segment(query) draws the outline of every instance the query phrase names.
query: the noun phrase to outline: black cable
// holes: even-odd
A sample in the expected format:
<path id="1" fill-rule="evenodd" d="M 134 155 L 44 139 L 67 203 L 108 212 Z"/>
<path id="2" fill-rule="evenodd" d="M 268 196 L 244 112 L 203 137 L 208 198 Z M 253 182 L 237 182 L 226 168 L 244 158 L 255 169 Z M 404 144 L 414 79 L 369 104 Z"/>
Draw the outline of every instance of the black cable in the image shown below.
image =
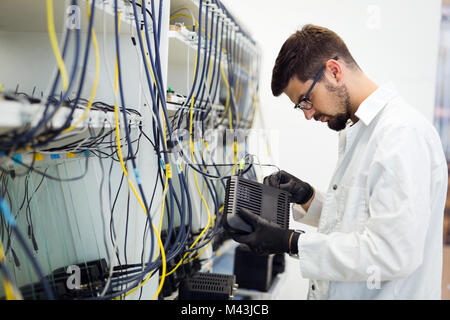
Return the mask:
<path id="1" fill-rule="evenodd" d="M 42 171 L 38 170 L 31 166 L 29 166 L 20 161 L 16 161 L 17 164 L 26 168 L 32 171 L 49 179 L 61 182 L 65 182 L 78 180 L 83 178 L 87 174 L 88 170 L 89 156 L 85 154 L 85 170 L 83 174 L 79 176 L 70 178 L 65 178 L 63 179 L 51 176 Z M 11 174 L 11 171 L 0 167 L 0 171 L 1 171 L 7 174 Z M 15 160 L 11 157 L 8 157 L 12 160 Z"/>
<path id="2" fill-rule="evenodd" d="M 47 117 L 47 113 L 50 103 L 51 102 L 46 103 L 44 114 L 38 124 L 30 130 L 16 137 L 16 139 L 10 143 L 5 145 L 0 143 L 0 148 L 20 148 L 24 146 L 26 142 L 31 140 L 32 136 L 48 121 L 53 117 L 61 105 L 62 102 L 66 100 L 71 91 L 72 86 L 75 81 L 75 77 L 78 66 L 78 60 L 80 43 L 80 30 L 76 28 L 75 33 L 76 35 L 75 56 L 68 88 L 64 94 L 58 105 L 57 104 Z M 67 29 L 66 34 L 66 38 L 65 45 L 63 49 L 63 59 L 64 57 L 67 46 L 70 33 L 70 29 Z M 52 96 L 56 87 L 59 77 L 59 69 L 56 76 L 50 96 Z M 72 5 L 76 5 L 78 4 L 77 0 L 72 0 Z"/>
<path id="3" fill-rule="evenodd" d="M 54 295 L 50 287 L 48 280 L 44 275 L 38 263 L 27 244 L 21 233 L 18 229 L 14 218 L 11 213 L 8 205 L 3 198 L 0 201 L 1 205 L 1 210 L 12 230 L 14 234 L 24 250 L 27 257 L 31 262 L 35 271 L 38 276 L 40 280 L 47 297 L 50 300 L 54 300 Z"/>
<path id="4" fill-rule="evenodd" d="M 40 142 L 34 146 L 36 148 L 47 144 L 52 141 L 55 137 L 61 133 L 67 128 L 69 127 L 72 120 L 72 117 L 78 103 L 85 81 L 84 81 L 87 69 L 88 62 L 91 42 L 92 30 L 94 21 L 95 13 L 95 0 L 92 0 L 91 7 L 91 12 L 88 27 L 83 64 L 81 70 L 81 72 L 78 89 L 76 95 L 76 97 L 72 105 L 71 111 L 63 125 L 52 133 L 52 136 L 45 140 Z M 77 37 L 79 37 L 79 30 L 77 30 Z M 78 50 L 76 54 L 78 55 Z M 79 39 L 78 44 L 79 46 Z"/>

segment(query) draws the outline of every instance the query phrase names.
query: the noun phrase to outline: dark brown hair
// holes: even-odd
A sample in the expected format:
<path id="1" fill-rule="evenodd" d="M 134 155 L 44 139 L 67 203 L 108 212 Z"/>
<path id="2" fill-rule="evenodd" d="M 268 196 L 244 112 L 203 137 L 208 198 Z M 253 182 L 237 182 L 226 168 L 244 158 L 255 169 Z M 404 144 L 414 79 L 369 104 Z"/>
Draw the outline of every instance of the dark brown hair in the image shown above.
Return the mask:
<path id="1" fill-rule="evenodd" d="M 316 74 L 324 64 L 328 60 L 338 55 L 340 61 L 344 61 L 348 66 L 359 68 L 349 51 L 343 40 L 334 32 L 324 27 L 307 24 L 300 30 L 291 35 L 285 42 L 281 48 L 277 58 L 273 69 L 271 87 L 274 95 L 279 96 L 287 86 L 291 78 L 296 75 L 300 81 L 305 82 L 310 79 L 313 79 Z"/>

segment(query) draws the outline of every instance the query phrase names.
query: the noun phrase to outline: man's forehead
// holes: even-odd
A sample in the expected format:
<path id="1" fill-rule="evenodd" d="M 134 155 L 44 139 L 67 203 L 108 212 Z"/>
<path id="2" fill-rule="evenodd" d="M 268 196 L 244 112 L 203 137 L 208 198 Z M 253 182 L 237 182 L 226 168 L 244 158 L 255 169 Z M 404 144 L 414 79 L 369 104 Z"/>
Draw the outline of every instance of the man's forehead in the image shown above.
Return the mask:
<path id="1" fill-rule="evenodd" d="M 306 84 L 299 80 L 297 76 L 295 75 L 289 80 L 288 84 L 285 89 L 284 92 L 294 104 L 298 103 L 298 101 L 299 97 L 304 95 L 306 93 L 307 87 L 306 89 Z"/>

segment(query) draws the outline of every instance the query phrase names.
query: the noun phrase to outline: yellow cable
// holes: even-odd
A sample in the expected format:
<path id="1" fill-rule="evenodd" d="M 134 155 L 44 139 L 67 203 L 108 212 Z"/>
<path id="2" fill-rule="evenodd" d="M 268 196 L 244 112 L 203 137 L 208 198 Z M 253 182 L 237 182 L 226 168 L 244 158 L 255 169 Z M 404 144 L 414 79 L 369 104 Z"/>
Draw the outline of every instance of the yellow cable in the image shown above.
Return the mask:
<path id="1" fill-rule="evenodd" d="M 156 80 L 152 69 L 150 63 L 147 50 L 146 52 L 145 50 L 146 46 L 146 39 L 144 35 L 144 31 L 142 29 L 141 32 L 141 38 L 143 42 L 143 45 L 145 53 L 146 62 L 151 75 L 154 83 L 156 87 Z"/>
<path id="2" fill-rule="evenodd" d="M 163 192 L 163 195 L 161 208 L 160 221 L 158 233 L 160 234 L 163 220 L 164 211 L 166 194 L 167 192 L 169 178 L 171 178 L 170 169 L 170 164 L 167 164 L 166 167 L 165 184 Z M 167 166 L 169 166 L 169 169 L 167 169 Z"/>
<path id="3" fill-rule="evenodd" d="M 229 110 L 230 94 L 231 94 L 230 89 L 230 87 L 222 66 L 221 67 L 221 74 L 227 88 L 227 96 L 225 105 L 225 109 L 218 123 L 219 124 L 221 124 L 223 121 Z M 230 121 L 229 127 L 230 125 L 230 130 L 232 130 L 232 124 Z"/>
<path id="4" fill-rule="evenodd" d="M 201 148 L 201 154 L 203 158 L 204 151 L 203 147 L 203 145 L 208 152 L 209 152 L 209 148 L 207 146 L 207 142 L 206 144 L 203 138 L 204 137 L 200 137 L 203 143 L 204 142 L 202 147 Z M 203 190 L 207 190 L 211 197 L 213 197 L 212 193 L 210 193 L 209 189 L 207 187 L 206 179 L 205 181 L 204 179 Z M 216 216 L 212 217 L 211 226 L 212 229 L 214 226 L 214 221 L 215 217 Z M 203 170 L 206 174 L 207 173 L 207 169 L 205 168 L 203 168 Z"/>
<path id="5" fill-rule="evenodd" d="M 227 109 L 228 111 L 229 125 L 229 129 L 233 132 L 231 107 L 229 107 L 230 87 L 224 71 L 221 65 L 221 73 L 228 90 L 228 91 L 225 110 L 223 115 L 222 116 L 221 121 L 223 120 L 226 114 Z M 238 158 L 237 157 L 237 143 L 238 142 L 234 141 L 233 142 L 233 143 L 234 165 L 232 170 L 232 174 L 235 175 L 236 166 Z"/>
<path id="6" fill-rule="evenodd" d="M 213 87 L 212 86 L 213 79 L 212 78 L 212 68 L 213 70 L 212 66 L 211 66 L 214 60 L 211 54 L 211 57 L 209 63 L 209 88 Z M 217 57 L 214 58 L 217 59 Z"/>
<path id="7" fill-rule="evenodd" d="M 170 21 L 171 21 L 176 18 L 179 17 L 187 17 L 191 19 L 194 18 L 194 20 L 197 28 L 199 25 L 199 24 L 197 20 L 196 18 L 195 20 L 195 17 L 190 16 L 186 14 L 175 14 L 175 15 L 170 17 Z"/>
<path id="8" fill-rule="evenodd" d="M 211 214 L 207 205 L 199 188 L 198 183 L 197 176 L 194 170 L 194 179 L 196 183 L 196 187 L 207 210 L 208 216 L 208 223 L 206 227 L 202 231 L 191 246 L 192 249 L 196 244 L 202 237 L 212 223 L 210 222 L 212 221 Z M 225 110 L 222 117 L 222 121 L 228 110 L 229 112 L 229 124 L 230 130 L 232 130 L 231 111 L 229 107 L 230 91 L 230 87 L 222 66 L 221 67 L 221 73 L 228 90 Z M 192 112 L 194 101 L 194 97 L 191 98 L 190 113 L 190 142 L 191 154 L 193 162 L 195 165 L 195 160 L 193 152 L 195 148 L 192 139 L 192 118 L 193 114 Z M 173 269 L 167 273 L 166 277 L 171 274 L 178 269 L 178 268 L 189 253 L 186 253 L 183 257 Z M 206 249 L 209 245 L 195 257 L 189 260 L 189 262 L 199 257 Z M 237 155 L 234 151 L 235 157 L 235 164 L 237 163 Z M 195 61 L 194 68 L 194 74 L 197 66 Z M 235 169 L 234 165 L 233 172 Z M 236 142 L 233 143 L 236 144 Z"/>
<path id="9" fill-rule="evenodd" d="M 148 53 L 144 48 L 145 54 L 146 62 L 156 88 L 158 88 L 154 74 L 151 67 L 148 55 Z M 164 143 L 167 150 L 167 138 L 165 132 L 166 134 L 166 124 L 165 120 L 164 113 L 161 113 L 163 119 L 162 120 L 163 129 L 164 133 L 163 138 L 164 136 Z M 144 34 L 142 29 L 141 31 L 141 38 L 143 42 L 143 47 L 145 48 L 146 46 Z M 160 93 L 160 95 L 163 94 L 165 93 Z"/>
<path id="10" fill-rule="evenodd" d="M 66 91 L 68 88 L 68 82 L 69 84 L 67 70 L 60 51 L 57 39 L 54 25 L 53 8 L 53 0 L 47 0 L 47 22 L 48 32 L 51 44 L 57 63 L 61 75 L 63 86 L 63 91 Z"/>
<path id="11" fill-rule="evenodd" d="M 255 118 L 256 112 L 257 114 L 257 109 L 259 108 L 258 97 L 255 90 L 253 97 L 253 110 L 252 115 L 249 126 L 251 129 L 253 126 L 253 125 Z"/>
<path id="12" fill-rule="evenodd" d="M 208 222 L 206 226 L 199 235 L 191 246 L 190 249 L 194 247 L 200 239 L 204 236 L 205 232 L 209 229 L 212 224 L 212 217 L 208 206 L 199 187 L 196 173 L 194 172 L 194 178 L 197 190 L 205 207 L 207 211 L 208 217 Z M 193 152 L 194 148 L 192 140 L 192 112 L 193 98 L 192 98 L 190 114 L 190 123 L 191 121 L 190 128 L 191 135 L 190 139 L 191 151 L 191 155 L 193 159 L 193 163 L 195 164 L 194 154 Z M 169 272 L 168 271 L 167 276 L 174 272 L 178 268 L 189 253 L 186 253 L 176 266 Z"/>
<path id="13" fill-rule="evenodd" d="M 146 208 L 136 190 L 131 180 L 128 175 L 123 159 L 121 148 L 119 128 L 118 115 L 118 111 L 117 104 L 115 98 L 114 106 L 115 120 L 115 124 L 118 152 L 120 162 L 124 173 L 133 192 L 145 213 L 148 217 L 148 212 Z M 152 222 L 152 227 L 156 235 L 157 240 L 161 254 L 162 262 L 162 274 L 159 286 L 157 291 L 152 300 L 157 298 L 163 286 L 166 274 L 166 261 L 164 247 L 161 240 L 160 235 L 157 231 L 153 223 Z M 129 295 L 144 285 L 148 280 L 152 274 L 148 274 L 150 275 L 137 287 L 125 293 L 122 297 L 128 296 Z M 116 56 L 115 83 L 115 94 L 117 97 L 118 71 L 118 61 Z M 120 11 L 118 14 L 118 26 L 120 31 Z M 120 297 L 114 298 L 119 299 Z"/>
<path id="14" fill-rule="evenodd" d="M 207 225 L 200 234 L 198 238 L 202 238 L 203 234 L 205 234 L 206 230 L 209 229 L 210 225 L 212 225 L 212 216 L 207 203 L 199 187 L 197 176 L 196 172 L 194 171 L 193 170 L 194 178 L 197 190 L 206 209 L 208 216 L 208 221 Z M 195 146 L 193 142 L 192 136 L 193 130 L 193 112 L 194 102 L 194 98 L 193 94 L 191 98 L 190 111 L 189 129 L 190 137 L 190 147 L 193 164 L 196 164 L 195 159 L 194 152 L 195 154 Z M 197 66 L 195 65 L 194 69 L 194 73 L 195 73 L 195 69 Z"/>
<path id="15" fill-rule="evenodd" d="M 159 228 L 158 232 L 161 233 L 161 230 L 164 212 L 165 202 L 165 195 L 167 191 L 168 185 L 168 181 L 171 177 L 170 164 L 166 164 L 166 169 L 165 186 L 163 191 L 163 195 L 161 208 L 161 212 Z M 156 80 L 152 69 L 151 66 L 148 55 L 148 51 L 144 50 L 145 54 L 145 58 L 148 69 L 149 70 L 154 83 L 157 88 Z M 162 122 L 164 135 L 163 133 L 163 140 L 166 147 L 167 148 L 166 126 L 164 114 L 162 113 L 162 118 L 163 116 Z M 143 42 L 143 47 L 146 48 L 146 39 L 144 35 L 144 30 L 141 30 L 141 38 Z"/>
<path id="16" fill-rule="evenodd" d="M 12 284 L 10 280 L 5 278 L 3 280 L 4 289 L 5 287 L 6 300 L 16 300 L 16 298 L 14 293 L 14 289 Z M 5 257 L 2 244 L 0 240 L 0 263 L 4 265 Z"/>
<path id="17" fill-rule="evenodd" d="M 166 171 L 165 186 L 163 192 L 163 196 L 161 208 L 161 214 L 159 228 L 159 233 L 161 232 L 162 222 L 164 213 L 165 201 L 165 195 L 167 191 L 168 183 L 168 179 L 172 179 L 171 178 L 170 164 L 166 164 Z M 148 69 L 149 70 L 154 83 L 157 88 L 156 80 L 152 69 L 151 66 L 148 55 L 148 53 L 144 48 L 146 62 Z M 164 134 L 163 133 L 163 138 L 165 146 L 167 147 L 166 125 L 164 115 L 162 112 L 162 118 L 163 116 L 162 122 Z M 146 39 L 144 35 L 144 30 L 141 30 L 141 38 L 143 42 L 143 47 L 146 48 Z"/>
<path id="18" fill-rule="evenodd" d="M 235 175 L 237 160 L 238 162 L 238 146 L 237 141 L 233 141 L 233 163 L 234 165 L 232 171 L 232 175 Z"/>
<path id="19" fill-rule="evenodd" d="M 238 92 L 237 99 L 239 105 L 242 101 L 243 93 L 243 83 L 240 83 L 238 90 Z M 235 112 L 237 113 L 237 121 L 239 124 L 241 117 L 241 116 L 239 112 Z"/>
<path id="20" fill-rule="evenodd" d="M 191 250 L 203 236 L 209 228 L 211 224 L 212 219 L 210 211 L 208 206 L 203 196 L 199 187 L 196 172 L 193 172 L 197 190 L 200 196 L 202 201 L 206 208 L 208 216 L 208 222 L 206 226 L 198 236 L 190 247 Z M 192 161 L 195 165 L 194 146 L 192 138 L 192 134 L 193 114 L 192 112 L 194 103 L 194 95 L 191 99 L 190 110 L 190 126 L 189 130 L 190 136 L 190 146 Z M 190 253 L 185 253 L 184 255 L 173 269 L 166 274 L 166 277 L 176 271 L 183 261 Z M 197 55 L 195 59 L 194 70 L 194 74 L 197 67 Z"/>
<path id="21" fill-rule="evenodd" d="M 71 131 L 74 129 L 83 121 L 90 110 L 95 96 L 98 84 L 99 76 L 99 50 L 94 28 L 92 28 L 91 36 L 92 38 L 91 40 L 95 50 L 95 60 L 96 66 L 95 77 L 94 82 L 89 101 L 85 110 L 80 119 L 79 119 L 72 125 L 68 128 L 63 131 L 63 133 L 66 133 Z M 88 0 L 86 0 L 87 15 L 89 20 L 91 14 Z"/>
<path id="22" fill-rule="evenodd" d="M 187 261 L 186 261 L 182 264 L 186 264 L 191 262 L 200 257 L 207 249 L 212 243 L 212 241 L 209 241 L 209 242 L 201 252 L 196 256 L 192 258 Z"/>
<path id="23" fill-rule="evenodd" d="M 169 21 L 171 21 L 176 18 L 179 17 L 187 17 L 191 19 L 194 18 L 195 25 L 197 29 L 199 27 L 199 23 L 198 22 L 196 18 L 195 20 L 195 17 L 190 16 L 186 14 L 177 14 L 173 16 L 172 16 Z M 184 27 L 188 29 L 188 28 L 192 28 L 194 26 L 188 25 L 184 25 Z M 208 38 L 211 38 L 212 35 L 209 32 L 207 35 Z M 200 29 L 204 32 L 206 32 L 206 29 L 204 28 Z"/>
<path id="24" fill-rule="evenodd" d="M 16 300 L 14 293 L 14 291 L 13 287 L 11 283 L 8 279 L 4 279 L 4 285 L 6 297 L 6 300 Z"/>
<path id="25" fill-rule="evenodd" d="M 170 17 L 170 21 L 178 17 L 186 17 L 191 19 L 194 18 L 194 20 L 196 28 L 200 27 L 199 26 L 198 20 L 194 17 L 190 16 L 186 14 L 175 14 L 175 15 Z M 192 26 L 188 25 L 187 27 L 185 24 L 185 28 L 192 28 Z M 204 32 L 207 30 L 204 28 L 202 28 L 202 31 Z M 208 38 L 212 37 L 210 36 L 212 35 L 208 33 Z"/>

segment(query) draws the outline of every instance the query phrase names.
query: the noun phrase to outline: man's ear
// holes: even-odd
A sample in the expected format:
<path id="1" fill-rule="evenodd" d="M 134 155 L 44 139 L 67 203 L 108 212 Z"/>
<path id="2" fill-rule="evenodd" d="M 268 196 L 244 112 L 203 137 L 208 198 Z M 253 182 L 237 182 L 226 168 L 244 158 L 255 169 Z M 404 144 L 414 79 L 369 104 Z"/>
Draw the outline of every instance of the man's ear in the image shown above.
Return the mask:
<path id="1" fill-rule="evenodd" d="M 333 59 L 329 59 L 326 63 L 326 67 L 325 72 L 328 79 L 334 83 L 338 84 L 342 82 L 343 78 L 343 73 L 344 71 L 342 66 L 340 62 Z"/>

